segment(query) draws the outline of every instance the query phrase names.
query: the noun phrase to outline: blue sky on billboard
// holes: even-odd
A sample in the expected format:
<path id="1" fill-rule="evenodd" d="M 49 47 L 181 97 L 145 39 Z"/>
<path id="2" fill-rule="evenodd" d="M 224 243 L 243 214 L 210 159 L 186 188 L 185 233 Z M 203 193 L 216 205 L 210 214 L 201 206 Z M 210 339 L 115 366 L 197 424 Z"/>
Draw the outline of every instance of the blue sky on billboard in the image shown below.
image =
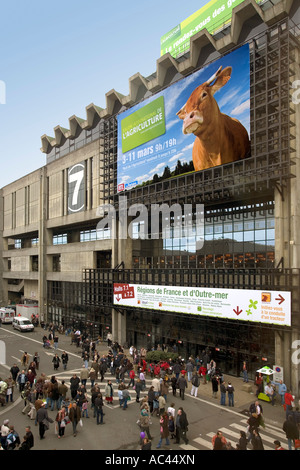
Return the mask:
<path id="1" fill-rule="evenodd" d="M 46 156 L 40 151 L 42 134 L 54 136 L 54 128 L 58 125 L 69 129 L 69 117 L 74 115 L 86 119 L 86 106 L 92 103 L 103 108 L 106 107 L 106 93 L 113 89 L 125 95 L 129 95 L 129 78 L 139 72 L 146 77 L 156 72 L 156 62 L 160 56 L 160 37 L 206 4 L 207 0 L 192 0 L 185 2 L 178 0 L 164 2 L 153 0 L 149 8 L 145 8 L 145 3 L 137 0 L 106 2 L 95 0 L 87 0 L 83 2 L 78 0 L 50 1 L 32 0 L 28 2 L 17 0 L 13 2 L 2 2 L 0 37 L 1 48 L 0 65 L 0 158 L 7 163 L 0 175 L 0 188 L 46 164 Z"/>
<path id="2" fill-rule="evenodd" d="M 194 134 L 184 135 L 182 131 L 182 121 L 176 114 L 186 102 L 193 90 L 207 80 L 221 67 L 232 66 L 232 74 L 228 83 L 215 94 L 215 98 L 222 113 L 239 120 L 247 130 L 250 137 L 250 80 L 249 47 L 246 45 L 213 62 L 205 67 L 185 78 L 180 80 L 161 92 L 128 110 L 118 115 L 119 130 L 122 120 L 159 96 L 164 96 L 166 127 L 166 134 L 123 154 L 121 143 L 121 131 L 118 132 L 118 180 L 119 190 L 129 189 L 137 184 L 152 180 L 154 175 L 162 176 L 167 166 L 173 171 L 179 159 L 182 164 L 191 162 L 193 145 L 195 138 Z"/>

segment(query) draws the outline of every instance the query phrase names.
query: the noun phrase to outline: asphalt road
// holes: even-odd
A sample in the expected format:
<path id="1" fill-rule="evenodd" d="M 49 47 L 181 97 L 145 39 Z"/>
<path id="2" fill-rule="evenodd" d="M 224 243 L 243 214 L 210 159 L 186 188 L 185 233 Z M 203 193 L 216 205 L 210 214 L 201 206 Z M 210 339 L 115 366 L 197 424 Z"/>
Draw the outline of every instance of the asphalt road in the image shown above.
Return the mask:
<path id="1" fill-rule="evenodd" d="M 35 444 L 33 450 L 79 450 L 134 451 L 139 449 L 139 439 L 140 429 L 136 423 L 139 416 L 139 405 L 135 401 L 135 390 L 130 390 L 132 399 L 125 411 L 119 407 L 117 393 L 117 386 L 113 377 L 115 396 L 113 406 L 105 405 L 104 426 L 98 426 L 89 407 L 89 418 L 83 418 L 83 427 L 78 426 L 78 435 L 73 437 L 71 425 L 67 426 L 64 439 L 58 439 L 54 431 L 54 423 L 46 433 L 46 439 L 39 440 L 38 427 L 28 417 L 22 414 L 23 403 L 17 388 L 14 392 L 14 403 L 0 407 L 0 424 L 8 418 L 22 438 L 25 431 L 25 426 L 30 425 L 35 438 Z M 187 414 L 189 425 L 188 437 L 189 441 L 188 445 L 182 443 L 178 445 L 171 440 L 171 446 L 162 445 L 161 450 L 172 450 L 178 453 L 188 451 L 206 450 L 211 449 L 211 437 L 219 428 L 223 428 L 226 438 L 231 441 L 234 447 L 238 439 L 240 430 L 246 428 L 245 417 L 233 408 L 221 407 L 218 401 L 208 400 L 198 397 L 191 397 L 187 392 L 184 402 L 179 396 L 173 397 L 171 392 L 168 396 L 167 405 L 174 401 L 176 411 L 181 405 Z M 39 353 L 41 359 L 39 372 L 43 372 L 49 376 L 54 375 L 60 380 L 65 379 L 67 386 L 74 371 L 79 375 L 83 364 L 80 355 L 80 350 L 70 343 L 70 338 L 63 335 L 59 335 L 58 356 L 65 350 L 69 353 L 68 371 L 63 371 L 62 366 L 55 375 L 51 361 L 55 351 L 45 350 L 42 345 L 42 337 L 45 331 L 38 327 L 34 332 L 21 333 L 14 330 L 10 324 L 0 328 L 0 341 L 5 342 L 6 356 L 5 364 L 0 365 L 0 377 L 6 378 L 13 363 L 17 363 L 19 367 L 22 354 L 25 350 L 32 357 L 35 352 Z M 270 427 L 266 433 L 264 440 L 265 448 L 274 449 L 273 440 L 279 438 L 283 444 L 287 448 L 283 433 L 275 427 Z M 153 438 L 151 450 L 155 450 L 160 436 L 159 418 L 153 415 L 151 429 Z M 104 354 L 108 351 L 106 345 L 102 345 L 98 347 L 100 354 Z M 102 392 L 106 382 L 111 376 L 107 372 L 104 382 L 100 383 Z M 48 409 L 49 416 L 55 420 L 56 410 L 52 411 Z M 147 391 L 151 382 L 151 378 L 147 378 Z M 91 386 L 88 380 L 88 393 Z"/>

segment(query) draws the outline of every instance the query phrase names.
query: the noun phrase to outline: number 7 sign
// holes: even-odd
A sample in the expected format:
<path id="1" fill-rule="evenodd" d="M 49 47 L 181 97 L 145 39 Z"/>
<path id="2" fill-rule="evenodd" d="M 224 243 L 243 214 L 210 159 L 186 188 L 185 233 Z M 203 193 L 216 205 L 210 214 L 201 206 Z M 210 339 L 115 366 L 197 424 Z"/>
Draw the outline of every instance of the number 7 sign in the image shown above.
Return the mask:
<path id="1" fill-rule="evenodd" d="M 84 209 L 85 203 L 85 169 L 84 164 L 80 163 L 71 167 L 68 171 L 68 209 L 69 213 L 78 212 Z"/>

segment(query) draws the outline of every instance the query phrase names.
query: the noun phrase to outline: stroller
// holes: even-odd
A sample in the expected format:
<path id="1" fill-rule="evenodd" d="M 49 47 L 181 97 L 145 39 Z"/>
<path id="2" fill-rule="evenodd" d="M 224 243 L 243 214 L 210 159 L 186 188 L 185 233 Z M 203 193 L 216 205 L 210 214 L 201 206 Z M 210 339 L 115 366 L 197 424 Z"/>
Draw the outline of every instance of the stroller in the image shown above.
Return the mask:
<path id="1" fill-rule="evenodd" d="M 44 348 L 47 349 L 52 349 L 51 344 L 49 340 L 46 340 L 44 343 Z"/>

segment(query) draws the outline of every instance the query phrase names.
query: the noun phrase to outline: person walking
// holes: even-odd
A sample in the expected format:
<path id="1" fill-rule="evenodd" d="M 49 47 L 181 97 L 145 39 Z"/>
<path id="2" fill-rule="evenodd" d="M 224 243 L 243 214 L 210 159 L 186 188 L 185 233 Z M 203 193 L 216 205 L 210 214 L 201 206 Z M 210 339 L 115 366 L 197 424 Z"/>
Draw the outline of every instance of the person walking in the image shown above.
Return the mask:
<path id="1" fill-rule="evenodd" d="M 108 404 L 112 405 L 113 403 L 113 395 L 114 391 L 113 390 L 113 386 L 111 380 L 108 380 L 107 384 L 106 384 L 104 392 L 105 396 L 105 399 Z"/>
<path id="2" fill-rule="evenodd" d="M 136 394 L 136 402 L 139 403 L 140 398 L 140 394 L 143 389 L 143 384 L 140 378 L 138 378 L 136 382 L 134 387 Z"/>
<path id="3" fill-rule="evenodd" d="M 64 350 L 61 356 L 61 359 L 64 371 L 65 370 L 67 369 L 68 359 L 69 361 L 68 352 L 67 354 Z"/>
<path id="4" fill-rule="evenodd" d="M 248 383 L 248 376 L 247 365 L 246 361 L 243 361 L 242 371 L 243 375 L 243 382 Z"/>
<path id="5" fill-rule="evenodd" d="M 180 407 L 177 412 L 176 420 L 175 425 L 176 423 L 176 429 L 175 427 L 176 433 L 176 444 L 180 444 L 180 440 L 183 439 L 186 445 L 189 442 L 187 438 L 186 434 L 188 430 L 188 422 L 186 414 L 183 409 L 184 408 Z"/>
<path id="6" fill-rule="evenodd" d="M 27 369 L 29 362 L 29 354 L 25 351 L 22 356 L 21 359 L 21 364 L 24 369 Z"/>
<path id="7" fill-rule="evenodd" d="M 286 411 L 286 419 L 287 419 L 289 414 L 293 409 L 294 400 L 294 396 L 291 394 L 289 389 L 288 389 L 285 394 L 284 397 L 284 403 Z"/>
<path id="8" fill-rule="evenodd" d="M 226 394 L 227 388 L 226 390 L 226 385 L 225 381 L 223 381 L 220 386 L 220 390 L 221 396 L 220 405 L 225 406 L 226 406 Z"/>
<path id="9" fill-rule="evenodd" d="M 73 435 L 75 438 L 77 435 L 77 426 L 81 419 L 81 411 L 79 405 L 78 407 L 76 403 L 73 403 L 72 406 L 69 411 L 69 418 L 72 423 Z"/>
<path id="10" fill-rule="evenodd" d="M 211 379 L 212 387 L 212 394 L 213 398 L 217 398 L 218 389 L 219 385 L 218 377 L 214 375 Z"/>
<path id="11" fill-rule="evenodd" d="M 8 435 L 10 430 L 9 427 L 9 421 L 7 418 L 3 423 L 0 430 L 1 440 L 1 445 L 3 449 L 7 449 L 6 448 L 7 435 Z"/>
<path id="12" fill-rule="evenodd" d="M 278 393 L 281 399 L 281 405 L 283 406 L 285 402 L 284 396 L 287 391 L 287 387 L 283 382 L 281 379 L 278 386 Z"/>
<path id="13" fill-rule="evenodd" d="M 169 436 L 169 419 L 168 414 L 169 413 L 165 412 L 161 415 L 160 420 L 160 439 L 158 443 L 157 448 L 160 448 L 162 444 L 163 439 L 167 440 L 166 441 L 166 445 L 170 445 Z"/>
<path id="14" fill-rule="evenodd" d="M 186 369 L 188 382 L 191 382 L 193 374 L 194 368 L 194 366 L 192 362 L 191 363 L 191 359 L 190 357 L 186 365 Z"/>
<path id="15" fill-rule="evenodd" d="M 253 429 L 253 436 L 251 441 L 253 448 L 253 450 L 264 450 L 264 448 L 262 440 L 260 435 L 257 429 Z"/>
<path id="16" fill-rule="evenodd" d="M 151 440 L 153 439 L 150 432 L 150 418 L 149 413 L 147 409 L 143 408 L 141 411 L 140 418 L 140 427 L 142 432 L 146 432 L 148 439 Z"/>
<path id="17" fill-rule="evenodd" d="M 19 374 L 20 370 L 18 366 L 14 363 L 10 370 L 11 375 L 14 382 L 18 381 L 17 380 L 18 372 Z"/>
<path id="18" fill-rule="evenodd" d="M 179 393 L 182 400 L 184 400 L 184 397 L 185 389 L 188 387 L 187 382 L 183 374 L 179 377 L 177 381 L 177 385 L 179 389 Z"/>
<path id="19" fill-rule="evenodd" d="M 200 385 L 200 378 L 197 372 L 195 372 L 192 377 L 191 381 L 192 385 L 191 392 L 191 396 L 193 396 L 197 397 L 198 391 L 198 389 Z"/>
<path id="20" fill-rule="evenodd" d="M 39 425 L 39 433 L 40 439 L 44 439 L 45 435 L 44 437 L 45 432 L 49 427 L 49 423 L 54 421 L 50 418 L 49 418 L 47 410 L 45 407 L 45 403 L 42 403 L 40 407 L 37 411 L 36 417 L 38 425 Z"/>
<path id="21" fill-rule="evenodd" d="M 62 406 L 60 410 L 58 412 L 56 418 L 56 420 L 58 428 L 58 438 L 64 437 L 66 423 L 65 419 L 67 415 L 65 406 Z"/>
<path id="22" fill-rule="evenodd" d="M 288 441 L 288 446 L 289 450 L 292 450 L 292 446 L 294 446 L 295 451 L 296 449 L 295 444 L 295 440 L 300 438 L 299 437 L 299 429 L 293 418 L 294 417 L 290 414 L 284 422 L 282 428 L 285 433 L 286 433 L 286 437 Z"/>
<path id="23" fill-rule="evenodd" d="M 55 355 L 52 360 L 53 366 L 55 371 L 56 370 L 60 367 L 59 366 L 61 361 L 58 355 L 59 354 L 55 354 Z"/>
<path id="24" fill-rule="evenodd" d="M 30 426 L 26 426 L 25 431 L 27 438 L 29 446 L 29 449 L 33 448 L 34 444 L 34 437 Z"/>
<path id="25" fill-rule="evenodd" d="M 212 444 L 213 450 L 225 450 L 227 444 L 227 440 L 226 439 L 223 435 L 221 431 L 218 430 L 214 436 L 212 438 Z"/>
<path id="26" fill-rule="evenodd" d="M 103 408 L 104 404 L 103 401 L 102 394 L 99 392 L 94 402 L 94 406 L 96 414 L 96 423 L 97 425 L 101 425 L 104 424 L 103 419 L 104 414 L 103 412 Z M 100 421 L 99 419 L 100 416 Z"/>
<path id="27" fill-rule="evenodd" d="M 84 366 L 86 365 L 83 365 L 81 370 L 80 373 L 80 378 L 81 384 L 82 384 L 86 387 L 87 380 L 89 376 L 89 370 Z"/>
<path id="28" fill-rule="evenodd" d="M 77 394 L 78 388 L 79 388 L 80 380 L 78 376 L 74 373 L 70 380 L 70 386 L 71 398 L 74 400 Z"/>
<path id="29" fill-rule="evenodd" d="M 228 382 L 227 390 L 228 396 L 228 406 L 230 406 L 234 407 L 234 388 L 231 383 L 232 382 Z"/>

